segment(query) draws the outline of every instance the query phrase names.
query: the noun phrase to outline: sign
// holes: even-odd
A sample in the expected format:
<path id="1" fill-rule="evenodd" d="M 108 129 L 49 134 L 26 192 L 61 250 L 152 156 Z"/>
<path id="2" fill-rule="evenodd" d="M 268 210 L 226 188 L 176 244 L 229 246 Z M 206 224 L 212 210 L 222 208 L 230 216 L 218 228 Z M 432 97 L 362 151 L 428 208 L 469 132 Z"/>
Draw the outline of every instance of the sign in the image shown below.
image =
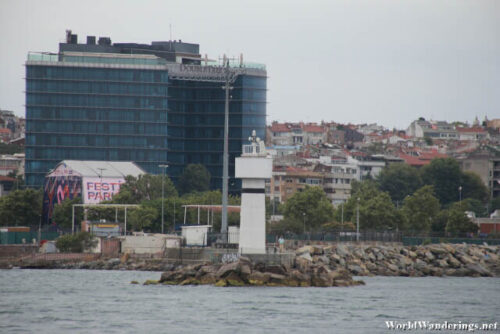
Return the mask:
<path id="1" fill-rule="evenodd" d="M 103 201 L 107 201 L 111 200 L 114 195 L 119 192 L 121 185 L 126 181 L 122 178 L 96 178 L 90 177 L 83 179 L 83 203 L 88 204 L 97 204 Z"/>

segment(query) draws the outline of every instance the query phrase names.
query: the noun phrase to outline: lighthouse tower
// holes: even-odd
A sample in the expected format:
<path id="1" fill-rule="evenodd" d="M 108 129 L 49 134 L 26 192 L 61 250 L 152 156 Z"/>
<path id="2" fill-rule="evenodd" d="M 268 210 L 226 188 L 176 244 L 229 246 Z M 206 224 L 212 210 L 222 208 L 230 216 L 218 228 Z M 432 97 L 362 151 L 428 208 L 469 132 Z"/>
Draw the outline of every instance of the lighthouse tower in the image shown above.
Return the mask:
<path id="1" fill-rule="evenodd" d="M 265 239 L 265 180 L 272 178 L 272 158 L 268 157 L 264 143 L 257 136 L 254 129 L 250 138 L 249 136 L 250 145 L 244 145 L 242 155 L 235 159 L 235 176 L 242 179 L 240 225 L 239 252 L 243 254 L 266 254 Z"/>

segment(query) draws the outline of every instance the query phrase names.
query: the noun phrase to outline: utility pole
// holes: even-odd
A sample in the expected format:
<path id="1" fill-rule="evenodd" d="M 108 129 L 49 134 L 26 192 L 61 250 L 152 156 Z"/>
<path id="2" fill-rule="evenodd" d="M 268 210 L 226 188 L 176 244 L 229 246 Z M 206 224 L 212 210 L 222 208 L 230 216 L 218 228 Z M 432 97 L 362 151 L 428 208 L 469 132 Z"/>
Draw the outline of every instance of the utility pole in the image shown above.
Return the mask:
<path id="1" fill-rule="evenodd" d="M 165 173 L 165 169 L 168 168 L 168 165 L 164 164 L 160 164 L 162 165 L 158 165 L 161 169 L 162 167 L 162 192 L 161 219 L 161 233 L 164 234 L 164 187 Z"/>
<path id="2" fill-rule="evenodd" d="M 223 244 L 224 243 L 227 243 L 227 235 L 228 227 L 227 216 L 228 194 L 228 163 L 229 157 L 228 148 L 229 114 L 229 91 L 233 88 L 229 86 L 230 82 L 230 76 L 229 59 L 224 55 L 225 77 L 225 84 L 223 88 L 225 91 L 225 102 L 224 125 L 224 142 L 223 163 L 222 200 L 221 230 Z"/>

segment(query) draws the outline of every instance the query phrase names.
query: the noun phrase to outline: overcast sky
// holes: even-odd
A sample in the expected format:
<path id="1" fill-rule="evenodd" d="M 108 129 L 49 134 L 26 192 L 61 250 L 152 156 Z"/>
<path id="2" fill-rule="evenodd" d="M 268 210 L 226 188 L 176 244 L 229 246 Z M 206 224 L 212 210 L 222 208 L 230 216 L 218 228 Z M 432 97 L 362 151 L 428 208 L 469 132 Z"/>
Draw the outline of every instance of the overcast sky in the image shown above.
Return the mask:
<path id="1" fill-rule="evenodd" d="M 113 42 L 134 42 L 145 43 L 169 39 L 171 24 L 173 39 L 200 44 L 200 52 L 214 59 L 225 53 L 231 56 L 244 55 L 244 60 L 266 64 L 268 72 L 268 120 L 317 122 L 326 121 L 361 123 L 376 122 L 390 128 L 406 128 L 412 120 L 421 117 L 438 120 L 472 121 L 476 117 L 500 118 L 500 0 L 441 1 L 437 0 L 345 1 L 215 1 L 126 1 L 84 0 L 42 1 L 0 0 L 0 109 L 12 110 L 18 115 L 24 115 L 24 64 L 28 51 L 57 51 L 59 42 L 63 42 L 66 29 L 72 29 L 83 43 L 86 35 L 109 36 Z"/>

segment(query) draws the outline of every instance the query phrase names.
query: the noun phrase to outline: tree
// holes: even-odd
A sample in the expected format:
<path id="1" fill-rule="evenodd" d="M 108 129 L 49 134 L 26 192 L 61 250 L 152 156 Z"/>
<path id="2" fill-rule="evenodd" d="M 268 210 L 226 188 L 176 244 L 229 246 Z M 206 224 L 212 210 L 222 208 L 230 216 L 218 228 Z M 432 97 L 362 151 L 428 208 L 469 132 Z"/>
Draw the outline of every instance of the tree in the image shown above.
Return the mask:
<path id="1" fill-rule="evenodd" d="M 132 230 L 139 231 L 143 231 L 147 227 L 149 227 L 152 223 L 159 216 L 158 211 L 153 207 L 141 205 L 140 207 L 129 211 L 128 217 L 128 221 L 130 224 Z"/>
<path id="2" fill-rule="evenodd" d="M 59 227 L 72 227 L 73 208 L 72 210 L 73 204 L 81 204 L 81 197 L 76 198 L 72 199 L 67 198 L 62 202 L 54 206 L 54 210 L 52 216 L 52 221 L 56 223 Z M 79 224 L 83 219 L 83 212 L 82 208 L 75 207 L 75 224 Z"/>
<path id="3" fill-rule="evenodd" d="M 403 219 L 401 215 L 394 206 L 388 193 L 380 191 L 374 181 L 370 180 L 362 182 L 353 182 L 352 187 L 352 194 L 344 207 L 344 221 L 356 222 L 356 209 L 359 201 L 360 228 L 365 229 L 391 229 L 396 228 L 402 224 Z M 340 210 L 336 209 L 336 219 L 339 220 Z"/>
<path id="4" fill-rule="evenodd" d="M 416 191 L 413 195 L 406 198 L 403 204 L 402 210 L 408 224 L 407 228 L 411 230 L 424 231 L 430 231 L 432 227 L 432 223 L 440 211 L 440 204 L 438 199 L 434 195 L 433 186 L 427 186 L 423 187 Z"/>
<path id="5" fill-rule="evenodd" d="M 120 192 L 113 197 L 112 203 L 125 204 L 138 204 L 145 200 L 149 201 L 162 197 L 162 180 L 163 176 L 161 175 L 144 174 L 136 178 L 132 176 L 127 176 L 124 184 L 121 185 Z M 165 175 L 164 184 L 164 197 L 177 196 L 177 191 L 169 177 Z"/>
<path id="6" fill-rule="evenodd" d="M 0 226 L 27 226 L 38 225 L 42 209 L 42 190 L 27 189 L 23 190 L 17 190 L 12 192 L 6 196 L 0 197 Z"/>
<path id="7" fill-rule="evenodd" d="M 211 177 L 209 172 L 203 165 L 199 164 L 189 164 L 184 170 L 182 174 L 179 179 L 178 186 L 180 194 L 185 194 L 193 192 L 199 192 L 208 191 L 210 187 L 210 181 Z"/>
<path id="8" fill-rule="evenodd" d="M 447 223 L 448 221 L 449 214 L 449 210 L 445 209 L 440 211 L 433 220 L 431 224 L 431 230 L 434 232 L 445 232 Z"/>
<path id="9" fill-rule="evenodd" d="M 467 233 L 471 232 L 474 233 L 478 231 L 478 226 L 473 223 L 466 215 L 464 211 L 459 208 L 455 206 L 449 210 L 448 219 L 446 227 L 446 232 L 453 233 Z"/>
<path id="10" fill-rule="evenodd" d="M 433 159 L 429 165 L 422 167 L 421 171 L 421 175 L 424 185 L 433 185 L 435 193 L 441 204 L 447 205 L 459 199 L 459 187 L 461 184 L 461 172 L 457 161 L 451 158 L 446 158 L 444 159 L 440 158 L 438 159 Z"/>
<path id="11" fill-rule="evenodd" d="M 464 205 L 464 210 L 469 211 L 471 211 L 475 213 L 476 217 L 486 217 L 487 215 L 487 209 L 485 204 L 478 200 L 473 198 L 468 198 L 462 201 Z"/>
<path id="12" fill-rule="evenodd" d="M 422 181 L 417 169 L 406 164 L 400 163 L 402 164 L 390 164 L 383 169 L 377 178 L 377 182 L 380 190 L 383 191 L 388 192 L 393 201 L 401 203 L 405 198 L 407 196 L 412 194 L 422 186 Z"/>
<path id="13" fill-rule="evenodd" d="M 462 195 L 462 199 L 468 198 L 477 200 L 483 203 L 486 203 L 489 197 L 488 188 L 484 184 L 481 179 L 476 173 L 468 171 L 463 172 L 461 177 Z"/>
<path id="14" fill-rule="evenodd" d="M 95 247 L 98 241 L 91 234 L 87 232 L 80 232 L 75 234 L 69 234 L 59 237 L 56 241 L 56 246 L 61 252 L 65 252 L 80 253 L 91 248 Z"/>
<path id="15" fill-rule="evenodd" d="M 319 227 L 323 224 L 332 221 L 333 217 L 333 207 L 323 190 L 319 187 L 307 187 L 301 192 L 296 193 L 288 199 L 284 206 L 284 220 L 290 224 L 291 229 L 297 232 L 302 231 L 304 227 L 304 220 L 308 231 Z"/>

